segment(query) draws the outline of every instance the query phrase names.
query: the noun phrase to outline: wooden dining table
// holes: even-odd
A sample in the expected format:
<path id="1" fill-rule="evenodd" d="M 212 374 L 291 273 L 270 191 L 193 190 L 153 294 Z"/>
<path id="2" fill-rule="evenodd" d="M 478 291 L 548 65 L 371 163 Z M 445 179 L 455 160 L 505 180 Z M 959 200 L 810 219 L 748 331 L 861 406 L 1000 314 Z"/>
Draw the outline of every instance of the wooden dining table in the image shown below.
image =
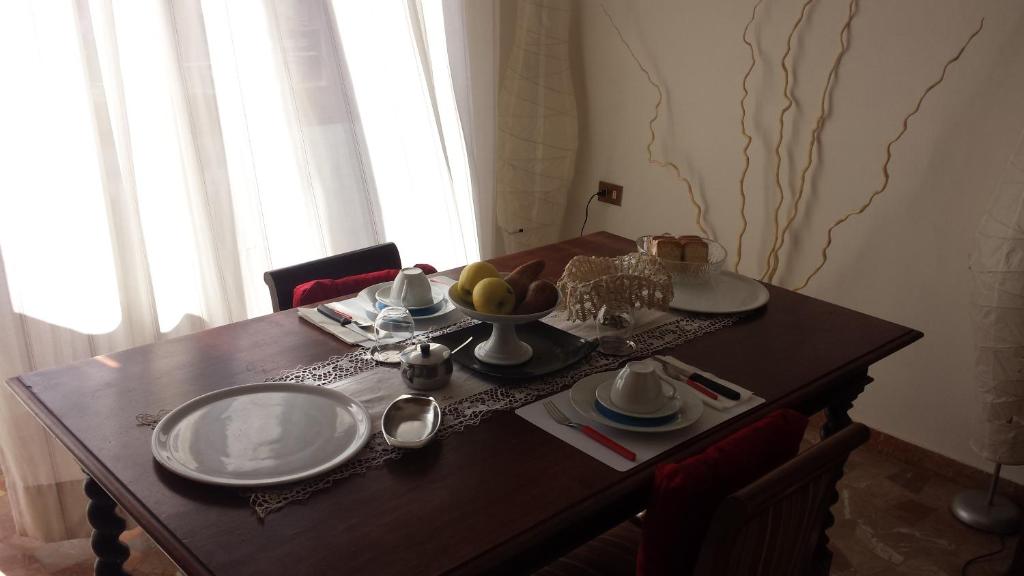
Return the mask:
<path id="1" fill-rule="evenodd" d="M 135 414 L 175 407 L 203 393 L 275 377 L 284 371 L 349 352 L 353 348 L 300 319 L 293 309 L 13 378 L 7 385 L 80 463 L 86 474 L 98 574 L 120 574 L 128 551 L 116 539 L 125 526 L 113 513 L 116 501 L 185 573 L 199 575 L 363 574 L 386 575 L 526 573 L 643 510 L 656 465 L 695 453 L 772 411 L 786 406 L 810 414 L 824 410 L 827 418 L 822 433 L 827 436 L 849 423 L 848 409 L 869 382 L 868 367 L 922 337 L 922 332 L 775 286 L 768 286 L 770 302 L 732 325 L 662 351 L 749 389 L 767 401 L 625 472 L 618 472 L 510 412 L 502 412 L 430 446 L 343 480 L 260 520 L 238 490 L 201 484 L 169 473 L 153 460 L 149 429 L 137 425 Z M 617 256 L 636 250 L 632 240 L 601 232 L 490 260 L 503 272 L 538 257 L 548 262 L 544 275 L 554 281 L 574 255 Z M 457 278 L 458 269 L 441 273 Z"/>

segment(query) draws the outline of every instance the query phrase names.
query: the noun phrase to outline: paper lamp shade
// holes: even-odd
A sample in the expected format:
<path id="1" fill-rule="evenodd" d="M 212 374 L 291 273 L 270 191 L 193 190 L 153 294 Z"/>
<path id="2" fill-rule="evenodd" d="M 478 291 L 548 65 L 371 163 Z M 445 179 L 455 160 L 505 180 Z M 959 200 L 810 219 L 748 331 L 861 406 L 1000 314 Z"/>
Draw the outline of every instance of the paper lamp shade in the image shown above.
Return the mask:
<path id="1" fill-rule="evenodd" d="M 568 0 L 518 0 L 516 11 L 516 30 L 501 83 L 497 115 L 498 131 L 496 173 L 497 217 L 507 252 L 512 252 L 550 243 L 560 238 L 568 191 L 573 178 L 578 140 L 577 112 L 569 50 L 574 4 Z"/>
<path id="2" fill-rule="evenodd" d="M 979 390 L 984 424 L 980 435 L 973 439 L 972 446 L 979 454 L 991 461 L 1011 465 L 1024 464 L 1024 133 L 1008 165 L 1006 173 L 977 231 L 971 261 L 971 269 L 973 274 L 972 315 L 975 337 L 975 381 Z"/>

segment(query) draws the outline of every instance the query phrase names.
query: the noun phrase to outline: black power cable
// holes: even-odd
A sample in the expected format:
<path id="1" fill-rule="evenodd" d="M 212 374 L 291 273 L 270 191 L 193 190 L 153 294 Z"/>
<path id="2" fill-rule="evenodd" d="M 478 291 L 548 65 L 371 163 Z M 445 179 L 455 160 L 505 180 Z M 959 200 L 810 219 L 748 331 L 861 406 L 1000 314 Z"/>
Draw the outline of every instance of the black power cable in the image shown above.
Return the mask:
<path id="1" fill-rule="evenodd" d="M 961 568 L 961 576 L 966 576 L 968 567 L 974 563 L 986 559 L 997 556 L 1005 550 L 1006 546 L 1006 540 L 1004 536 L 1000 536 L 1000 547 L 996 551 L 976 556 L 966 561 Z"/>
<path id="2" fill-rule="evenodd" d="M 582 225 L 580 231 L 580 236 L 582 236 L 589 216 L 589 207 L 594 198 L 604 195 L 604 191 L 599 191 L 591 196 L 588 201 L 586 205 L 585 213 L 585 217 Z"/>

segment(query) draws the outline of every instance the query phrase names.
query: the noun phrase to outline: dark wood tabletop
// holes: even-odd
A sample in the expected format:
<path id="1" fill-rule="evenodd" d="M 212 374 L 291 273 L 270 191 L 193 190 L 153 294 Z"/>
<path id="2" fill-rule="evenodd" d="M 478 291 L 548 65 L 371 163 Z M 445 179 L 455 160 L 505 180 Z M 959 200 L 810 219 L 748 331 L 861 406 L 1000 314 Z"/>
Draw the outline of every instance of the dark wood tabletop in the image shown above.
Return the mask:
<path id="1" fill-rule="evenodd" d="M 302 502 L 294 503 L 260 521 L 237 490 L 202 485 L 173 475 L 156 464 L 150 452 L 150 430 L 136 425 L 135 414 L 173 408 L 196 396 L 226 387 L 255 382 L 352 350 L 349 346 L 303 321 L 290 310 L 11 379 L 7 384 L 95 479 L 187 574 L 421 574 L 514 572 L 530 568 L 613 525 L 644 506 L 646 490 L 656 464 L 691 454 L 773 409 L 792 406 L 807 413 L 828 408 L 831 426 L 842 426 L 850 404 L 866 383 L 868 366 L 922 337 L 921 332 L 770 285 L 770 304 L 733 325 L 676 347 L 668 353 L 750 389 L 768 402 L 627 472 L 618 472 L 511 413 L 501 413 L 472 428 L 358 476 L 348 478 Z M 555 280 L 573 255 L 620 255 L 634 250 L 633 241 L 607 233 L 598 233 L 491 260 L 503 272 L 536 257 L 548 261 L 545 276 Z"/>

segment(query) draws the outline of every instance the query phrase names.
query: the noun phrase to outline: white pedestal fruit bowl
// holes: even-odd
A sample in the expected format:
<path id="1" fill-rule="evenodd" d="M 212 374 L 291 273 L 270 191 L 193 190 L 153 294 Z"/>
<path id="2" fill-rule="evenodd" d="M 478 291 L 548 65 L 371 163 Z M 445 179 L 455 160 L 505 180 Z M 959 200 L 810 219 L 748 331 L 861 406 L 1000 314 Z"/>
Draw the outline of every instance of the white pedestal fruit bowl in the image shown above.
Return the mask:
<path id="1" fill-rule="evenodd" d="M 456 283 L 449 288 L 448 297 L 455 307 L 469 317 L 492 325 L 492 333 L 488 340 L 477 345 L 473 353 L 479 361 L 491 364 L 510 366 L 522 364 L 530 360 L 534 354 L 529 344 L 521 341 L 517 335 L 515 326 L 544 318 L 555 310 L 561 301 L 561 293 L 554 306 L 546 310 L 530 314 L 518 315 L 514 314 L 504 315 L 479 312 L 464 297 Z"/>

